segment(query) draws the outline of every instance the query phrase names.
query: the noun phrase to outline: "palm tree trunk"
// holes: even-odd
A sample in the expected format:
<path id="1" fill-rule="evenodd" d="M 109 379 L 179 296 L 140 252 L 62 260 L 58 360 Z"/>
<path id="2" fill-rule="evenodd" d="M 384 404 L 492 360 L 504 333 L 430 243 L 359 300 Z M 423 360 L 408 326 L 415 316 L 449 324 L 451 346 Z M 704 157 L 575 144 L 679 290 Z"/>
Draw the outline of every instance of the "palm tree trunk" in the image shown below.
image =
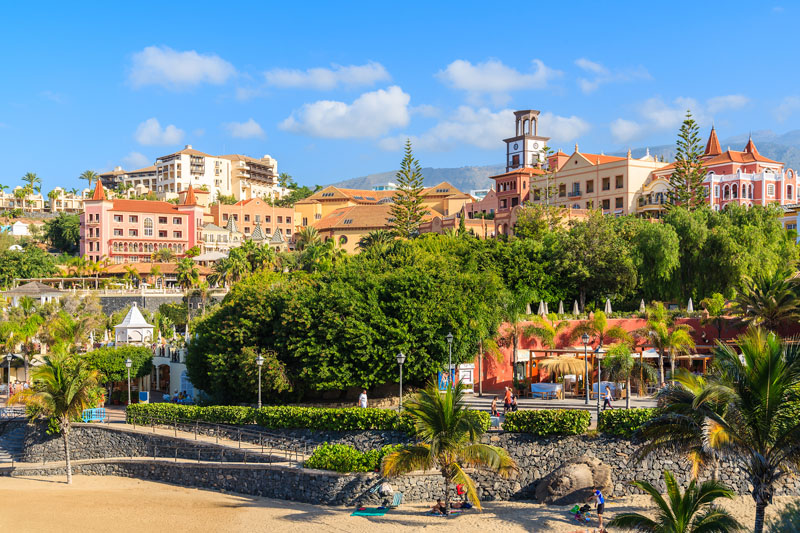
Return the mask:
<path id="1" fill-rule="evenodd" d="M 675 368 L 675 358 L 672 353 L 671 355 L 670 353 L 671 376 L 671 383 L 674 387 L 675 382 L 674 378 Z"/>
<path id="2" fill-rule="evenodd" d="M 754 533 L 762 533 L 764 524 L 765 512 L 766 507 L 767 503 L 760 499 L 756 503 L 756 511 L 754 529 Z"/>
<path id="3" fill-rule="evenodd" d="M 445 480 L 444 502 L 445 508 L 445 514 L 449 514 L 450 508 L 450 504 L 449 483 L 449 479 L 446 475 L 444 476 Z M 763 514 L 762 516 L 762 523 L 763 521 Z"/>
<path id="4" fill-rule="evenodd" d="M 630 377 L 629 374 L 626 380 L 626 409 L 630 409 Z"/>
<path id="5" fill-rule="evenodd" d="M 482 339 L 479 343 L 478 371 L 478 378 L 479 392 L 478 396 L 482 398 L 482 361 L 484 356 L 483 347 L 483 342 Z"/>
<path id="6" fill-rule="evenodd" d="M 659 374 L 660 379 L 659 383 L 659 387 L 665 382 L 664 363 L 664 354 L 663 350 L 659 350 L 659 360 L 658 358 Z"/>
<path id="7" fill-rule="evenodd" d="M 69 434 L 69 425 L 64 426 L 65 421 L 62 419 L 62 434 L 64 443 L 66 466 L 67 484 L 72 484 L 72 473 L 70 453 Z"/>

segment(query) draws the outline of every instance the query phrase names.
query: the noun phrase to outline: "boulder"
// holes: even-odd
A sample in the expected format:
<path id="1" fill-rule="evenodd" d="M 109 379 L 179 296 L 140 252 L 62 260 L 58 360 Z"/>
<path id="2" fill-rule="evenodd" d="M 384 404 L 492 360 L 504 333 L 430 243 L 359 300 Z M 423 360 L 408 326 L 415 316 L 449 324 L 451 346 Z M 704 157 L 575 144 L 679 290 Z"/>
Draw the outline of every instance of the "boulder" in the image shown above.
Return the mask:
<path id="1" fill-rule="evenodd" d="M 537 485 L 535 496 L 537 501 L 544 503 L 560 505 L 569 505 L 588 501 L 594 495 L 594 490 L 599 489 L 608 497 L 613 491 L 613 484 L 611 478 L 611 468 L 595 457 L 582 456 L 568 460 L 542 479 Z"/>

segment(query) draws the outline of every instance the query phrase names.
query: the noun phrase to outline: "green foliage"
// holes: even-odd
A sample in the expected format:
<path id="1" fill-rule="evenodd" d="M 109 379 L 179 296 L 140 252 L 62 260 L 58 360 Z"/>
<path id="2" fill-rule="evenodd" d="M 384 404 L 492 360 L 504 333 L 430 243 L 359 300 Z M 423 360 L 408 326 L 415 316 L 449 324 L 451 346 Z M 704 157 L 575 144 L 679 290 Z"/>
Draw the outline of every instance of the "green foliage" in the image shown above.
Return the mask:
<path id="1" fill-rule="evenodd" d="M 561 225 L 565 210 L 564 208 L 540 204 L 530 204 L 519 210 L 517 214 L 517 220 L 514 229 L 514 233 L 517 238 L 541 240 L 548 232 L 552 232 Z"/>
<path id="2" fill-rule="evenodd" d="M 232 205 L 238 202 L 237 201 L 234 195 L 228 195 L 218 194 L 216 198 L 216 202 L 222 205 Z"/>
<path id="3" fill-rule="evenodd" d="M 699 159 L 703 152 L 700 141 L 698 124 L 693 120 L 691 112 L 687 111 L 686 117 L 682 124 L 678 135 L 675 165 L 675 170 L 670 176 L 670 191 L 669 196 L 672 204 L 684 206 L 689 209 L 694 209 L 705 204 L 706 190 L 702 183 L 707 173 Z"/>
<path id="4" fill-rule="evenodd" d="M 159 306 L 158 312 L 165 317 L 178 328 L 182 328 L 187 324 L 188 318 L 188 307 L 186 303 L 180 303 L 175 302 L 171 303 L 166 303 Z"/>
<path id="5" fill-rule="evenodd" d="M 296 186 L 296 183 L 294 188 L 290 187 L 290 192 L 285 196 L 271 203 L 277 207 L 291 207 L 297 202 L 310 196 L 322 188 L 317 184 L 313 189 L 306 186 Z"/>
<path id="6" fill-rule="evenodd" d="M 44 227 L 44 236 L 49 243 L 60 251 L 71 254 L 75 254 L 79 250 L 80 236 L 80 220 L 79 215 L 61 212 L 58 216 L 45 222 Z"/>
<path id="7" fill-rule="evenodd" d="M 132 362 L 131 373 L 132 379 L 146 376 L 150 374 L 152 369 L 152 352 L 149 348 L 142 346 L 121 346 L 117 347 L 102 347 L 88 352 L 82 356 L 89 368 L 99 370 L 102 383 L 123 381 L 127 380 L 127 368 L 124 362 L 130 358 Z"/>
<path id="8" fill-rule="evenodd" d="M 56 266 L 54 258 L 36 246 L 28 245 L 21 251 L 6 250 L 0 254 L 0 287 L 5 289 L 11 286 L 15 279 L 24 278 L 30 278 L 54 276 L 59 272 Z"/>
<path id="9" fill-rule="evenodd" d="M 591 419 L 590 412 L 583 410 L 569 410 L 560 409 L 556 410 L 522 410 L 508 413 L 503 424 L 503 429 L 508 432 L 527 433 L 539 436 L 552 435 L 575 435 L 585 433 L 589 427 Z"/>
<path id="10" fill-rule="evenodd" d="M 409 238 L 414 237 L 418 234 L 419 226 L 423 218 L 428 211 L 424 208 L 421 194 L 423 190 L 423 176 L 418 160 L 414 158 L 410 140 L 406 140 L 405 155 L 401 164 L 401 168 L 396 175 L 397 189 L 393 197 L 394 201 L 390 209 L 391 217 L 395 220 L 390 224 L 393 231 L 402 238 Z"/>
<path id="11" fill-rule="evenodd" d="M 360 451 L 348 445 L 324 443 L 316 448 L 309 459 L 304 464 L 305 468 L 329 470 L 345 473 L 352 472 L 372 472 L 378 469 L 384 456 L 401 448 L 403 445 L 386 445 L 379 449 L 372 449 L 365 452 Z"/>
<path id="12" fill-rule="evenodd" d="M 601 411 L 597 430 L 613 435 L 629 438 L 646 422 L 659 414 L 656 408 L 636 408 L 634 409 L 617 409 Z"/>

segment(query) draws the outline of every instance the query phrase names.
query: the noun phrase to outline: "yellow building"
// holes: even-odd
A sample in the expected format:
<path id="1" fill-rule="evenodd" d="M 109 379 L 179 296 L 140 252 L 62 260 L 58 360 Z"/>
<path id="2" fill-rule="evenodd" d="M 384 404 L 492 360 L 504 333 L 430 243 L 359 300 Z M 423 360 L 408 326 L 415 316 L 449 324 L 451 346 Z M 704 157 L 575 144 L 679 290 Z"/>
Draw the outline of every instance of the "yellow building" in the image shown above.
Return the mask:
<path id="1" fill-rule="evenodd" d="M 392 221 L 390 212 L 391 204 L 383 204 L 371 205 L 357 205 L 335 209 L 314 224 L 322 240 L 334 239 L 342 249 L 349 253 L 358 253 L 358 243 L 361 238 L 373 231 L 388 229 Z"/>

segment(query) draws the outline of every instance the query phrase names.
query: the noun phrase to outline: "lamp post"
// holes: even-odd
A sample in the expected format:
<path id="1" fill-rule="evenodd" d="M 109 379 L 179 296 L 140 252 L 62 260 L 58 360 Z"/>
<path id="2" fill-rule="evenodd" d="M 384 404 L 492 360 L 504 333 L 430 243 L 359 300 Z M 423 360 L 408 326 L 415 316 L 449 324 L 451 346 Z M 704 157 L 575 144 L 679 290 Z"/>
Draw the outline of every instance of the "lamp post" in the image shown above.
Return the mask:
<path id="1" fill-rule="evenodd" d="M 406 356 L 401 352 L 399 352 L 396 357 L 397 362 L 399 366 L 400 377 L 399 384 L 399 410 L 403 409 L 402 408 L 402 393 L 403 389 L 402 386 L 403 370 L 403 366 Z"/>
<path id="2" fill-rule="evenodd" d="M 131 375 L 130 373 L 132 365 L 132 361 L 129 357 L 125 362 L 125 365 L 127 369 L 128 389 L 128 405 L 132 404 L 131 403 Z"/>
<path id="3" fill-rule="evenodd" d="M 454 337 L 450 331 L 446 337 L 448 344 L 449 353 L 448 368 L 448 382 L 452 387 L 453 383 L 452 360 L 452 345 Z"/>
<path id="4" fill-rule="evenodd" d="M 264 361 L 264 359 L 260 353 L 256 359 L 256 363 L 258 367 L 258 408 L 260 409 L 262 406 L 261 379 L 262 368 Z"/>
<path id="5" fill-rule="evenodd" d="M 601 407 L 600 399 L 601 393 L 601 386 L 602 382 L 601 371 L 601 360 L 599 351 L 597 355 L 598 377 L 598 383 L 597 406 L 597 422 L 599 425 L 599 418 Z"/>
<path id="6" fill-rule="evenodd" d="M 10 406 L 10 398 L 11 394 L 10 381 L 11 363 L 13 356 L 11 353 L 8 353 L 6 357 L 8 365 L 8 374 L 7 397 L 8 395 L 7 402 L 7 406 Z"/>
<path id="7" fill-rule="evenodd" d="M 590 341 L 590 338 L 588 334 L 584 333 L 581 338 L 582 342 L 584 346 L 584 352 L 585 372 L 583 377 L 585 390 L 585 405 L 588 405 L 590 400 L 590 395 L 588 381 L 588 345 Z"/>

